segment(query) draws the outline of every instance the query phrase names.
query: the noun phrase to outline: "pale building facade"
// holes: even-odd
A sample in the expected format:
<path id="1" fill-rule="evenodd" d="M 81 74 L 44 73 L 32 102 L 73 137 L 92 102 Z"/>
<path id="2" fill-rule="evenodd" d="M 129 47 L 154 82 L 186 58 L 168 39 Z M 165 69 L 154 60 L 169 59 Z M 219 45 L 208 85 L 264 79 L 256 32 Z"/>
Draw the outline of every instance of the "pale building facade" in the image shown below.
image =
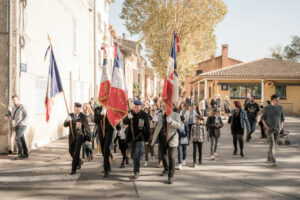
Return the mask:
<path id="1" fill-rule="evenodd" d="M 45 51 L 49 45 L 48 36 L 50 36 L 63 85 L 69 110 L 72 111 L 74 102 L 88 102 L 98 88 L 95 87 L 95 68 L 94 39 L 94 16 L 93 1 L 79 0 L 73 0 L 29 1 L 25 4 L 20 5 L 20 1 L 11 1 L 10 7 L 7 0 L 1 0 L 0 7 L 0 15 L 1 31 L 9 33 L 4 37 L 0 35 L 0 68 L 3 73 L 0 75 L 2 80 L 1 89 L 6 92 L 1 94 L 0 100 L 3 105 L 1 108 L 1 113 L 7 113 L 7 107 L 11 107 L 9 101 L 11 94 L 17 94 L 21 97 L 21 101 L 27 109 L 29 114 L 29 124 L 26 130 L 25 135 L 28 146 L 31 149 L 36 148 L 67 134 L 67 129 L 63 128 L 63 121 L 68 116 L 62 94 L 55 97 L 55 103 L 52 109 L 50 121 L 46 124 L 45 115 L 45 108 L 46 84 L 49 68 L 49 55 L 44 62 Z M 105 1 L 98 1 L 97 10 L 102 14 L 103 33 L 99 32 L 96 49 L 100 49 L 101 39 L 108 30 L 109 2 Z M 1 116 L 0 123 L 1 127 L 0 134 L 0 152 L 6 152 L 8 147 L 8 122 Z M 9 20 L 9 7 L 11 10 L 11 20 Z M 9 41 L 11 48 L 7 45 Z M 106 11 L 102 9 L 106 7 Z M 113 51 L 109 48 L 109 52 Z"/>

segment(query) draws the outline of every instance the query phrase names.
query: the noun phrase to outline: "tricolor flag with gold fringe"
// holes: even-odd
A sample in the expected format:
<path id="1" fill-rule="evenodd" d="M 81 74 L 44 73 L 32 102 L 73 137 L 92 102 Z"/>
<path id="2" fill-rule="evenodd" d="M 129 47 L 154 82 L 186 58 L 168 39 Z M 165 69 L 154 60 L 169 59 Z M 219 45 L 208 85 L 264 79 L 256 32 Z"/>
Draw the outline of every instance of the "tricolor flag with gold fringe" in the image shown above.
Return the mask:
<path id="1" fill-rule="evenodd" d="M 107 107 L 107 101 L 109 96 L 110 88 L 110 79 L 108 71 L 107 60 L 106 51 L 106 47 L 104 46 L 102 46 L 102 49 L 104 52 L 103 66 L 101 79 L 99 92 L 98 99 L 101 104 L 105 107 Z"/>
<path id="2" fill-rule="evenodd" d="M 162 99 L 163 101 L 166 105 L 166 115 L 169 116 L 172 111 L 175 104 L 178 98 L 179 93 L 178 84 L 178 75 L 176 71 L 177 70 L 176 55 L 176 48 L 179 53 L 179 39 L 178 35 L 174 33 L 173 35 L 172 44 L 171 54 L 168 62 L 168 66 L 165 77 L 164 81 L 164 85 L 162 95 Z M 176 46 L 176 42 L 177 44 L 177 49 Z"/>
<path id="3" fill-rule="evenodd" d="M 107 116 L 109 121 L 114 128 L 128 113 L 127 101 L 126 92 L 126 86 L 124 76 L 121 59 L 120 50 L 116 43 L 115 46 L 115 59 L 112 79 L 110 91 L 107 104 Z"/>

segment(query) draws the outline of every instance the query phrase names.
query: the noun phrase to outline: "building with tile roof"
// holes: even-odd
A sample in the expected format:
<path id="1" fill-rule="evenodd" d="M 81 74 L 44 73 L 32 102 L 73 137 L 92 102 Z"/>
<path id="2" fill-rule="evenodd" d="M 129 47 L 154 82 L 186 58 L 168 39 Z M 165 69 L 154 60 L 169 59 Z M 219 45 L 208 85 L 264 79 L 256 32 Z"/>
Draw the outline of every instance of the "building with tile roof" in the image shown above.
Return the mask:
<path id="1" fill-rule="evenodd" d="M 223 100 L 227 95 L 231 101 L 237 100 L 244 101 L 248 94 L 252 96 L 261 104 L 265 104 L 266 100 L 269 100 L 271 95 L 276 94 L 280 95 L 281 103 L 285 112 L 291 114 L 300 114 L 300 105 L 299 101 L 300 97 L 300 63 L 285 61 L 281 61 L 267 58 L 263 58 L 254 61 L 232 65 L 227 67 L 199 74 L 191 79 L 193 97 L 197 95 L 198 99 L 205 98 L 209 102 L 216 95 L 220 94 Z"/>

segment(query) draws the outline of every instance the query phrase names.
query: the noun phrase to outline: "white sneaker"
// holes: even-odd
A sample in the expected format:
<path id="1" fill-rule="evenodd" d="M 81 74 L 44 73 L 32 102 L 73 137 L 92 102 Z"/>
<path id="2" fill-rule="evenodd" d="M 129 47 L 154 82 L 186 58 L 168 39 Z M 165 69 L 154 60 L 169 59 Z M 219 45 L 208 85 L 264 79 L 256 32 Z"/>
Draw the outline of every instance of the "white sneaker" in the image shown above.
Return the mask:
<path id="1" fill-rule="evenodd" d="M 183 169 L 182 168 L 182 164 L 179 164 L 178 167 L 179 170 Z"/>
<path id="2" fill-rule="evenodd" d="M 217 152 L 215 152 L 214 155 L 216 158 L 218 156 Z"/>
<path id="3" fill-rule="evenodd" d="M 144 167 L 147 167 L 148 166 L 148 162 L 146 161 L 145 160 Z"/>
<path id="4" fill-rule="evenodd" d="M 184 159 L 182 162 L 183 167 L 184 166 L 186 165 L 186 161 Z"/>
<path id="5" fill-rule="evenodd" d="M 215 156 L 213 155 L 212 154 L 210 160 L 215 160 Z"/>

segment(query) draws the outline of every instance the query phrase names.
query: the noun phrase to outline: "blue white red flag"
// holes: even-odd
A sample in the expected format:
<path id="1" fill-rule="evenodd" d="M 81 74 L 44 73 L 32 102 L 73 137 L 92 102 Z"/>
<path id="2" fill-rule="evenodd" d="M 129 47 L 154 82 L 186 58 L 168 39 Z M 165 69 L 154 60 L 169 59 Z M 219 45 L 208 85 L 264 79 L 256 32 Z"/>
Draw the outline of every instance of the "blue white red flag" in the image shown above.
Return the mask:
<path id="1" fill-rule="evenodd" d="M 114 128 L 127 114 L 128 112 L 127 104 L 126 89 L 126 88 L 124 76 L 121 59 L 120 50 L 116 43 L 115 45 L 115 59 L 113 71 L 112 81 L 109 95 L 107 105 L 108 110 L 107 111 L 107 116 L 109 121 Z"/>
<path id="2" fill-rule="evenodd" d="M 176 47 L 176 43 L 178 43 L 179 39 L 177 34 L 173 34 L 172 46 L 171 53 L 168 63 L 168 67 L 166 73 L 166 75 L 164 81 L 164 85 L 162 95 L 163 102 L 165 102 L 166 106 L 166 115 L 169 116 L 172 111 L 175 104 L 177 100 L 179 95 L 178 82 L 177 65 L 176 60 L 176 48 L 178 52 L 179 52 L 179 45 L 177 45 L 177 49 Z"/>
<path id="3" fill-rule="evenodd" d="M 48 78 L 46 96 L 45 102 L 46 110 L 46 121 L 48 122 L 50 118 L 51 109 L 53 102 L 53 98 L 58 94 L 62 92 L 63 92 L 63 88 L 60 76 L 57 65 L 54 55 L 53 49 L 51 47 L 50 62 Z M 48 50 L 49 52 L 49 46 L 48 48 L 45 57 L 46 57 Z"/>

